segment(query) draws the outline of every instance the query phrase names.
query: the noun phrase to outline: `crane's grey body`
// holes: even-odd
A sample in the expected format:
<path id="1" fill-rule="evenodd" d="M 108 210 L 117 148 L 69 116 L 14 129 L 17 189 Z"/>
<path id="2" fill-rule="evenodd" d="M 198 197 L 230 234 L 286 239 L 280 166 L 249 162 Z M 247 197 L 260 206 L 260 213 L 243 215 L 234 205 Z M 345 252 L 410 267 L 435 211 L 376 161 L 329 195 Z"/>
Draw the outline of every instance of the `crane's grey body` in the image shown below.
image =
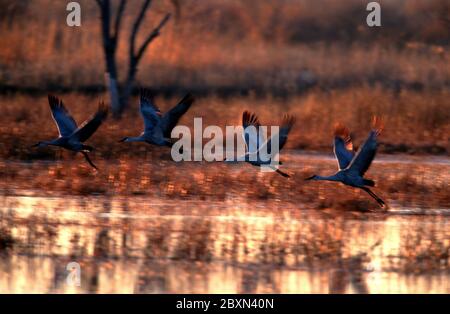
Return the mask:
<path id="1" fill-rule="evenodd" d="M 319 176 L 317 175 L 312 179 L 317 180 L 322 180 L 331 181 L 342 182 L 343 184 L 351 186 L 360 188 L 365 186 L 364 179 L 359 175 L 353 171 L 351 171 L 348 169 L 343 169 L 345 170 L 340 170 L 336 173 L 334 175 L 328 176 Z"/>
<path id="2" fill-rule="evenodd" d="M 47 141 L 42 141 L 32 146 L 35 147 L 41 147 L 54 146 L 61 147 L 74 152 L 81 152 L 90 165 L 96 169 L 98 168 L 92 163 L 87 153 L 93 151 L 93 147 L 88 145 L 83 144 L 83 142 L 90 138 L 102 123 L 107 116 L 108 111 L 106 107 L 103 103 L 100 103 L 97 113 L 90 119 L 86 121 L 80 126 L 78 127 L 75 121 L 64 106 L 63 102 L 56 97 L 49 95 L 48 99 L 52 114 L 52 116 L 57 126 L 59 133 L 59 137 L 55 139 Z"/>
<path id="3" fill-rule="evenodd" d="M 172 144 L 168 139 L 166 139 L 154 134 L 154 133 L 150 134 L 150 135 L 143 132 L 140 136 L 136 137 L 126 137 L 128 138 L 122 140 L 122 142 L 146 142 L 146 143 L 158 146 L 167 146 L 171 148 Z"/>
<path id="4" fill-rule="evenodd" d="M 139 137 L 126 137 L 119 141 L 122 142 L 143 142 L 158 146 L 166 146 L 171 147 L 172 143 L 170 139 L 172 130 L 177 124 L 180 118 L 188 111 L 194 100 L 192 95 L 188 94 L 174 107 L 165 114 L 163 116 L 156 105 L 154 103 L 153 96 L 149 90 L 143 89 L 142 88 L 140 98 L 140 111 L 144 121 L 144 130 Z"/>
<path id="5" fill-rule="evenodd" d="M 385 202 L 369 189 L 368 186 L 373 187 L 376 183 L 372 180 L 364 178 L 364 175 L 370 166 L 376 154 L 377 146 L 377 137 L 380 133 L 382 129 L 382 125 L 376 125 L 380 122 L 375 117 L 373 129 L 370 132 L 368 137 L 356 154 L 354 153 L 352 144 L 348 129 L 342 126 L 335 127 L 334 152 L 340 170 L 333 175 L 325 176 L 313 175 L 305 180 L 320 180 L 340 182 L 346 185 L 362 189 L 375 199 L 381 207 L 385 207 Z"/>
<path id="6" fill-rule="evenodd" d="M 93 149 L 93 147 L 84 144 L 76 140 L 71 139 L 70 137 L 60 137 L 53 140 L 47 141 L 42 141 L 35 147 L 55 146 L 65 148 L 65 149 L 77 152 L 91 152 Z"/>
<path id="7" fill-rule="evenodd" d="M 243 156 L 239 156 L 234 160 L 229 160 L 225 159 L 225 162 L 246 162 L 257 167 L 268 167 L 285 177 L 289 177 L 289 175 L 276 168 L 277 164 L 274 160 L 275 157 L 279 152 L 271 152 L 272 146 L 271 142 L 273 137 L 278 137 L 279 147 L 279 151 L 283 148 L 287 140 L 288 135 L 296 120 L 292 116 L 286 115 L 283 119 L 279 133 L 272 136 L 271 139 L 267 140 L 261 130 L 259 121 L 256 115 L 247 111 L 244 111 L 242 121 L 244 132 L 243 136 L 247 147 L 247 151 Z M 266 153 L 268 158 L 262 158 L 261 154 L 262 152 Z M 282 164 L 279 161 L 278 164 Z M 255 129 L 250 129 L 252 127 Z"/>

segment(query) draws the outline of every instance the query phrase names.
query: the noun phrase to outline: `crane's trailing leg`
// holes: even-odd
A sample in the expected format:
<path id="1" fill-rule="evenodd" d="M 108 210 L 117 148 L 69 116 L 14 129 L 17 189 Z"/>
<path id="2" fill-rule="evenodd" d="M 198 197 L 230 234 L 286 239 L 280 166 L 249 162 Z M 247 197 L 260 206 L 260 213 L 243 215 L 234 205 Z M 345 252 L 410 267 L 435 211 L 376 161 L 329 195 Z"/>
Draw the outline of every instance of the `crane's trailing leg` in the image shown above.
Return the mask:
<path id="1" fill-rule="evenodd" d="M 278 169 L 274 170 L 279 174 L 283 176 L 283 177 L 290 178 L 290 175 Z"/>
<path id="2" fill-rule="evenodd" d="M 271 166 L 269 167 L 277 173 L 283 176 L 283 177 L 290 178 L 290 175 L 286 173 L 275 167 Z"/>
<path id="3" fill-rule="evenodd" d="M 368 188 L 366 187 L 361 187 L 361 189 L 368 193 L 371 197 L 375 199 L 379 205 L 383 208 L 387 207 L 386 206 L 385 202 L 380 198 L 373 192 Z"/>
<path id="4" fill-rule="evenodd" d="M 98 170 L 97 166 L 93 163 L 86 152 L 82 151 L 81 153 L 83 154 L 86 160 L 91 166 L 97 170 Z"/>

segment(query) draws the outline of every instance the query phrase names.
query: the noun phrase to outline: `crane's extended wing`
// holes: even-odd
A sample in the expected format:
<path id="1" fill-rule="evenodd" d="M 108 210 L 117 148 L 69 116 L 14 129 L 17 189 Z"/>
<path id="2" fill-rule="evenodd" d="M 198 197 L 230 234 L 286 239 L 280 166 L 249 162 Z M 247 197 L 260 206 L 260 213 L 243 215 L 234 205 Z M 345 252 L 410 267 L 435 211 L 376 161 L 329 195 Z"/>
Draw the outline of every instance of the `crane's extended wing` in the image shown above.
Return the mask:
<path id="1" fill-rule="evenodd" d="M 279 133 L 271 136 L 271 138 L 262 146 L 261 146 L 260 150 L 265 149 L 266 144 L 267 146 L 267 153 L 272 156 L 272 139 L 276 136 L 278 136 L 279 146 L 279 152 L 284 147 L 287 141 L 288 135 L 296 121 L 295 117 L 294 117 L 287 114 L 283 117 L 282 123 L 279 130 Z"/>
<path id="2" fill-rule="evenodd" d="M 335 135 L 334 140 L 334 153 L 338 163 L 339 169 L 345 169 L 349 165 L 352 160 L 354 156 L 353 145 L 348 128 L 341 124 L 336 124 L 334 134 Z"/>
<path id="3" fill-rule="evenodd" d="M 250 113 L 249 111 L 244 111 L 242 118 L 242 123 L 244 131 L 243 135 L 247 148 L 248 153 L 254 153 L 258 151 L 261 145 L 263 145 L 265 141 L 265 137 L 263 133 L 260 129 L 260 123 L 257 117 L 254 113 Z"/>
<path id="4" fill-rule="evenodd" d="M 355 156 L 348 167 L 348 169 L 352 171 L 356 171 L 360 176 L 363 176 L 370 166 L 376 154 L 377 148 L 377 137 L 381 132 L 383 128 L 381 120 L 374 116 L 373 128 L 370 132 L 368 137 L 364 143 L 359 149 Z"/>
<path id="5" fill-rule="evenodd" d="M 108 107 L 102 102 L 100 102 L 98 109 L 94 116 L 88 120 L 85 121 L 71 136 L 78 140 L 78 141 L 83 142 L 90 138 L 106 118 L 108 113 Z"/>
<path id="6" fill-rule="evenodd" d="M 161 123 L 164 137 L 169 138 L 171 137 L 171 133 L 173 129 L 177 124 L 180 119 L 188 110 L 191 106 L 195 99 L 189 92 L 181 99 L 179 103 L 163 115 Z"/>
<path id="7" fill-rule="evenodd" d="M 77 129 L 77 125 L 74 119 L 69 113 L 65 107 L 62 101 L 56 97 L 52 95 L 48 95 L 48 100 L 51 110 L 53 118 L 57 126 L 60 136 L 65 136 L 63 137 L 69 136 Z"/>
<path id="8" fill-rule="evenodd" d="M 152 133 L 155 127 L 161 120 L 161 113 L 158 107 L 154 103 L 154 98 L 150 90 L 146 89 L 141 89 L 140 98 L 140 110 L 144 120 L 144 133 L 148 133 L 148 134 Z"/>

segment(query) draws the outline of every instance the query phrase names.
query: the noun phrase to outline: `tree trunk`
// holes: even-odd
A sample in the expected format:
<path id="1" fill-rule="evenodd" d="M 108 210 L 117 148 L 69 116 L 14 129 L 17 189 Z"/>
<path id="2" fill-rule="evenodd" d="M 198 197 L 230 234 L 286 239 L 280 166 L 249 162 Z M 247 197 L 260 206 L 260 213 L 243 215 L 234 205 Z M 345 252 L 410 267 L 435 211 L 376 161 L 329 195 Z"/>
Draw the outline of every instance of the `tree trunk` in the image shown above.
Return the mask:
<path id="1" fill-rule="evenodd" d="M 114 118 L 119 118 L 121 113 L 123 109 L 123 107 L 120 100 L 119 94 L 119 90 L 117 80 L 116 76 L 115 78 L 111 73 L 105 73 L 105 80 L 108 91 L 109 91 L 110 101 L 112 112 Z"/>
<path id="2" fill-rule="evenodd" d="M 122 105 L 124 109 L 128 102 L 133 90 L 135 79 L 137 71 L 137 63 L 135 59 L 134 58 L 130 61 L 129 68 L 127 79 L 125 83 L 125 86 L 123 86 L 122 92 L 120 100 L 121 105 Z"/>
<path id="3" fill-rule="evenodd" d="M 118 84 L 117 69 L 115 57 L 115 47 L 114 43 L 109 42 L 106 44 L 105 51 L 106 67 L 107 71 L 105 75 L 105 79 L 106 85 L 109 91 L 110 96 L 110 100 L 112 112 L 114 118 L 120 118 L 120 115 L 123 109 L 120 100 L 120 92 Z"/>

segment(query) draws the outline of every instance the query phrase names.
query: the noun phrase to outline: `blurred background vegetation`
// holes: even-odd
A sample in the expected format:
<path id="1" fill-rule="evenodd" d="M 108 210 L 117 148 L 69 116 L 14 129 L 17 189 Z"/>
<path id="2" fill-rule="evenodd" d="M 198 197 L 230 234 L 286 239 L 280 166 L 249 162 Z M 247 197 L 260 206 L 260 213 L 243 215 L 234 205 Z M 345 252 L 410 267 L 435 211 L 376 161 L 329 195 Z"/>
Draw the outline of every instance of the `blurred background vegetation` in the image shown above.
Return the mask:
<path id="1" fill-rule="evenodd" d="M 367 14 L 365 1 L 354 0 L 346 1 L 327 0 L 315 1 L 297 0 L 261 1 L 225 0 L 198 1 L 190 0 L 154 0 L 144 22 L 140 39 L 147 35 L 166 12 L 172 12 L 174 17 L 144 56 L 138 75 L 139 83 L 167 92 L 175 92 L 183 88 L 205 93 L 228 92 L 294 93 L 316 84 L 322 87 L 339 88 L 365 84 L 380 84 L 397 90 L 404 87 L 418 89 L 428 87 L 438 89 L 449 85 L 448 53 L 450 22 L 450 3 L 445 0 L 380 1 L 382 9 L 382 27 L 368 27 L 365 21 Z M 100 30 L 99 11 L 95 1 L 79 1 L 82 8 L 82 27 L 68 27 L 65 22 L 67 14 L 65 1 L 33 0 L 0 0 L 0 36 L 2 43 L 0 51 L 0 83 L 3 89 L 9 87 L 35 90 L 62 89 L 66 90 L 93 89 L 104 84 L 104 64 Z M 127 37 L 141 3 L 136 0 L 127 4 L 118 54 L 119 65 L 123 67 L 128 54 Z M 116 7 L 119 1 L 111 1 Z"/>

